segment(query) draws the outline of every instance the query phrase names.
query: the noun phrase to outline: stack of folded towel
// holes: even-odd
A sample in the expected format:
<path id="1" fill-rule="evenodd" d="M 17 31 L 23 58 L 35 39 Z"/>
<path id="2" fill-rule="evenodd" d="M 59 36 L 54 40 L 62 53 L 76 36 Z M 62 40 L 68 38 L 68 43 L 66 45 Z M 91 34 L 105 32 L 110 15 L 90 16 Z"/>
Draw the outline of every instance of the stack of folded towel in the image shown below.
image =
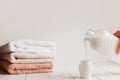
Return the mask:
<path id="1" fill-rule="evenodd" d="M 11 74 L 19 74 L 36 73 L 45 73 L 52 72 L 53 70 L 53 66 L 54 66 L 53 62 L 54 58 L 54 54 L 56 50 L 56 44 L 53 42 L 45 42 L 41 41 L 27 40 L 14 40 L 16 41 L 12 41 L 0 47 L 0 66 L 10 73 Z"/>

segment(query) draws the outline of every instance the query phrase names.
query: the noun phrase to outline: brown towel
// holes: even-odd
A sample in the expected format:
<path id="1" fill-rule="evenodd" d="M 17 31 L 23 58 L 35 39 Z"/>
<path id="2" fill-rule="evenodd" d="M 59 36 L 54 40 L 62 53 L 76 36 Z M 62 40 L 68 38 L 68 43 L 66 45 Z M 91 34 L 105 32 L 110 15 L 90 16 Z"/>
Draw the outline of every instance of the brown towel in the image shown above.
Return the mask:
<path id="1" fill-rule="evenodd" d="M 40 72 L 44 73 L 48 72 L 52 72 L 53 67 L 53 63 L 51 62 L 44 62 L 32 64 L 28 63 L 29 64 L 13 64 L 5 60 L 1 59 L 0 60 L 0 64 L 1 62 L 0 66 L 6 70 L 7 71 L 9 72 L 7 73 L 14 74 L 19 74 L 32 73 L 42 73 Z"/>
<path id="2" fill-rule="evenodd" d="M 11 70 L 13 69 L 9 70 L 11 69 L 7 70 L 9 74 L 25 74 L 38 73 L 48 73 L 53 72 L 52 69 L 39 69 L 27 70 Z"/>

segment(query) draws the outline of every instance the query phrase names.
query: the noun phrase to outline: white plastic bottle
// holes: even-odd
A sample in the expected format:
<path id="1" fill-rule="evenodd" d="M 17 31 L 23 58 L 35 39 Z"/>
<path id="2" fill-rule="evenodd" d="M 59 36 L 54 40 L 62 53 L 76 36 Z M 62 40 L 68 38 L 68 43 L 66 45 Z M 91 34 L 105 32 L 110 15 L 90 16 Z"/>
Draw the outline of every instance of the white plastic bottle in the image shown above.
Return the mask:
<path id="1" fill-rule="evenodd" d="M 90 30 L 87 31 L 85 35 L 86 42 L 87 40 L 89 42 L 92 49 L 99 53 L 104 55 L 108 57 L 112 60 L 118 63 L 120 63 L 120 54 L 116 53 L 118 52 L 116 51 L 118 46 L 120 42 L 120 39 L 115 36 L 114 35 L 109 33 L 108 31 L 104 30 L 97 30 L 95 31 L 90 29 Z"/>

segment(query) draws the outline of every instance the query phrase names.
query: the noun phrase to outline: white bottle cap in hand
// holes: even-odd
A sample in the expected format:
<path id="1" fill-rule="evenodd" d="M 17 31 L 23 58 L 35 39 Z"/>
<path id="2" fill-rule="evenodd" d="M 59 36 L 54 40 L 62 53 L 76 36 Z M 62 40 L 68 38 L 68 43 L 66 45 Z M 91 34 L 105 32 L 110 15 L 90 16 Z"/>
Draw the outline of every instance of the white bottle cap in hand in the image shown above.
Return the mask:
<path id="1" fill-rule="evenodd" d="M 92 73 L 92 69 L 93 65 L 92 67 L 92 62 L 88 60 L 84 60 L 82 61 L 81 61 L 79 66 L 80 74 L 80 78 L 83 79 L 91 79 Z"/>

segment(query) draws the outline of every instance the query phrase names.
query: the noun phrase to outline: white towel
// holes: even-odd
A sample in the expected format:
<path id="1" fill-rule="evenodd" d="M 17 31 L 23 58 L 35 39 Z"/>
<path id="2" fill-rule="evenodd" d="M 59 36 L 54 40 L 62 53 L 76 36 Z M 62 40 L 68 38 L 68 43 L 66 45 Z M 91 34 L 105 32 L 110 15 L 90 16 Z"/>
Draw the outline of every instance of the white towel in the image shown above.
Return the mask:
<path id="1" fill-rule="evenodd" d="M 15 40 L 8 43 L 0 47 L 0 53 L 16 52 L 24 52 L 35 53 L 46 52 L 51 53 L 55 53 L 56 49 L 56 44 L 53 42 L 48 42 L 40 41 L 28 40 L 24 40 L 20 39 L 22 40 Z"/>

